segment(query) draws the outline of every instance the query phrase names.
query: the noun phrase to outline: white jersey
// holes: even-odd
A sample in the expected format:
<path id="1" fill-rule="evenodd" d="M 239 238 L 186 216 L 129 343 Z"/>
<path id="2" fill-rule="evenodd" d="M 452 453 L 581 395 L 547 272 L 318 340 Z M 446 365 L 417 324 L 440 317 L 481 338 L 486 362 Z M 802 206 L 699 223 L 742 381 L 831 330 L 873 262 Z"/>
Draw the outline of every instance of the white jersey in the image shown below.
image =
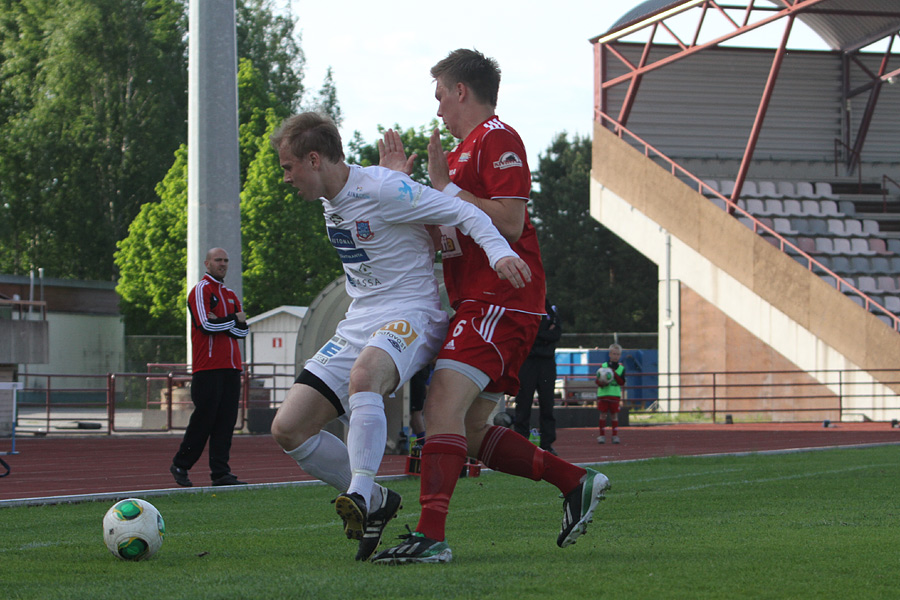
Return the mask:
<path id="1" fill-rule="evenodd" d="M 424 224 L 455 226 L 478 243 L 485 252 L 492 267 L 503 257 L 516 255 L 485 213 L 473 205 L 415 182 L 404 174 L 380 166 L 364 167 L 350 165 L 349 181 L 334 199 L 322 199 L 328 237 L 341 259 L 346 277 L 346 291 L 353 300 L 347 315 L 359 311 L 383 311 L 406 305 L 421 308 L 441 308 L 438 287 L 433 271 L 434 248 Z"/>

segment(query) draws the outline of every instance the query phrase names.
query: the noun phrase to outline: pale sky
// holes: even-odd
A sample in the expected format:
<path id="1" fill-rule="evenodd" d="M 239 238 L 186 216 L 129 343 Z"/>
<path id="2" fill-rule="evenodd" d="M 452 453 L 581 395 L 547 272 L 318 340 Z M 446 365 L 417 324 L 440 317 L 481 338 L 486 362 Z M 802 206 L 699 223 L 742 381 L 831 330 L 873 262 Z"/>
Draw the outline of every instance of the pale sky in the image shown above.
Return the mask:
<path id="1" fill-rule="evenodd" d="M 434 85 L 428 70 L 455 48 L 474 48 L 499 61 L 502 73 L 497 115 L 519 132 L 525 142 L 530 168 L 537 169 L 539 153 L 545 153 L 554 136 L 562 131 L 589 137 L 592 129 L 593 89 L 593 48 L 588 40 L 605 32 L 622 16 L 641 2 L 637 0 L 576 0 L 497 2 L 486 0 L 456 0 L 449 2 L 346 0 L 338 3 L 318 0 L 289 0 L 301 33 L 301 46 L 306 56 L 305 85 L 313 96 L 321 86 L 328 66 L 332 67 L 343 117 L 342 134 L 346 143 L 357 129 L 369 143 L 377 138 L 377 125 L 392 126 L 397 123 L 404 129 L 428 124 L 436 115 Z M 793 28 L 790 46 L 824 49 L 826 45 L 800 23 Z M 759 44 L 774 47 L 780 40 L 783 24 L 762 28 Z"/>

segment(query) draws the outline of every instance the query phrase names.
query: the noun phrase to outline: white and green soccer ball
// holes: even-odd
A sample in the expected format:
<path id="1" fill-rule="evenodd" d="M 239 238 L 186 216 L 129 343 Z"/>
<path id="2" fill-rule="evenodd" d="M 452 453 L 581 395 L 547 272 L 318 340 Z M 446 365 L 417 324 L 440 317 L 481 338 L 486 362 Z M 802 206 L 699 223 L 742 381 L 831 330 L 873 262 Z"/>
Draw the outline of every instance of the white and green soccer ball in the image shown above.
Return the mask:
<path id="1" fill-rule="evenodd" d="M 602 382 L 608 384 L 612 382 L 614 378 L 614 375 L 612 369 L 605 367 L 601 367 L 597 372 L 597 378 Z"/>
<path id="2" fill-rule="evenodd" d="M 103 519 L 103 535 L 107 548 L 118 558 L 131 561 L 144 560 L 154 555 L 161 547 L 165 532 L 165 523 L 158 510 L 146 500 L 130 498 L 118 502 L 109 509 Z"/>

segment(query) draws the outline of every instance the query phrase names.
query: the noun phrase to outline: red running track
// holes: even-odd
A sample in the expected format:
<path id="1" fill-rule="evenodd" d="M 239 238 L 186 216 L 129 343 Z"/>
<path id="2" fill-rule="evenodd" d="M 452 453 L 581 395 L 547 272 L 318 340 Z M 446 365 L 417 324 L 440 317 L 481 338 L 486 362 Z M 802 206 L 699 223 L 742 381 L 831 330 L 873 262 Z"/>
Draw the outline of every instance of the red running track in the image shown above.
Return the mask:
<path id="1" fill-rule="evenodd" d="M 168 470 L 181 439 L 180 435 L 98 435 L 36 438 L 19 436 L 16 441 L 17 455 L 0 456 L 11 466 L 10 475 L 0 479 L 0 506 L 18 504 L 15 500 L 158 490 L 178 488 Z M 562 458 L 574 463 L 600 463 L 679 455 L 699 455 L 756 452 L 877 444 L 900 444 L 900 430 L 887 423 L 843 423 L 824 428 L 822 423 L 784 424 L 674 425 L 620 428 L 620 445 L 597 445 L 595 428 L 560 429 L 554 447 Z M 236 435 L 233 443 L 231 465 L 234 473 L 251 485 L 311 480 L 267 435 Z M 405 472 L 406 456 L 386 455 L 379 475 L 399 475 Z M 190 475 L 196 487 L 209 485 L 205 452 Z M 9 450 L 9 445 L 0 445 L 0 450 Z"/>

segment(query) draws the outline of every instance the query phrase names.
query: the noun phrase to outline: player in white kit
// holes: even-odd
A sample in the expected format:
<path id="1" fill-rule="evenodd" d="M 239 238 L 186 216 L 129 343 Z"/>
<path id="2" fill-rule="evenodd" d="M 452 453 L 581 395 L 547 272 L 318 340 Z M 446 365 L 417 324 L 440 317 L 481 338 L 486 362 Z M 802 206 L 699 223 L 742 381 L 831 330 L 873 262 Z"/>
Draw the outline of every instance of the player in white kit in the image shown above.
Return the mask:
<path id="1" fill-rule="evenodd" d="M 340 490 L 334 506 L 343 520 L 346 537 L 360 541 L 356 560 L 368 560 L 377 548 L 386 525 L 402 506 L 399 494 L 374 483 L 388 437 L 383 400 L 434 358 L 446 334 L 448 317 L 441 309 L 437 283 L 433 271 L 434 246 L 425 224 L 455 226 L 479 243 L 497 274 L 515 288 L 525 287 L 532 273 L 493 225 L 489 217 L 471 204 L 419 184 L 403 174 L 380 167 L 361 167 L 345 163 L 340 134 L 331 120 L 314 112 L 289 117 L 270 138 L 284 170 L 284 177 L 306 201 L 321 200 L 329 238 L 342 261 L 351 305 L 332 338 L 306 363 L 272 422 L 272 435 L 279 445 L 308 473 Z M 350 424 L 346 444 L 322 428 L 337 417 Z"/>

